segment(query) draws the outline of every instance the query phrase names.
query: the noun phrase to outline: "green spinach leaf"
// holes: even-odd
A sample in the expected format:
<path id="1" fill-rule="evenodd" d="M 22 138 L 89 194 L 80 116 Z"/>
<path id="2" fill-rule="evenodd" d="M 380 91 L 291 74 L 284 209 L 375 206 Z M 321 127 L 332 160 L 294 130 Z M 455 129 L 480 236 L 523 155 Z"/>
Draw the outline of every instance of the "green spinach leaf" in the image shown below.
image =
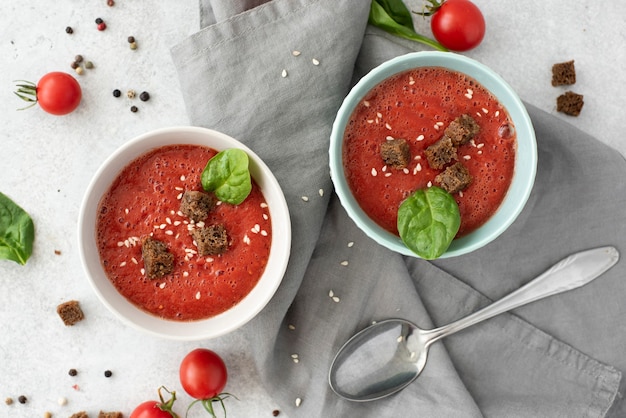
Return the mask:
<path id="1" fill-rule="evenodd" d="M 220 152 L 209 160 L 201 175 L 201 181 L 202 185 L 205 190 L 214 192 L 218 199 L 225 202 L 237 205 L 243 202 L 249 194 L 252 188 L 249 167 L 249 161 L 248 156 L 242 149 L 232 148 Z"/>
<path id="2" fill-rule="evenodd" d="M 448 248 L 460 228 L 460 214 L 458 206 L 454 198 L 448 192 L 438 187 L 434 186 L 426 189 L 417 190 L 400 205 L 398 212 L 398 228 L 401 239 L 408 248 L 424 259 L 434 259 L 440 257 Z"/>
<path id="3" fill-rule="evenodd" d="M 449 50 L 435 40 L 419 34 L 415 32 L 410 12 L 409 12 L 402 0 L 372 0 L 368 22 L 372 25 L 380 28 L 394 35 L 422 43 L 440 51 L 447 51 Z"/>
<path id="4" fill-rule="evenodd" d="M 24 265 L 32 254 L 32 248 L 35 234 L 33 221 L 26 211 L 24 210 L 4 194 L 0 192 L 0 259 L 5 259 L 14 261 L 22 265 Z"/>

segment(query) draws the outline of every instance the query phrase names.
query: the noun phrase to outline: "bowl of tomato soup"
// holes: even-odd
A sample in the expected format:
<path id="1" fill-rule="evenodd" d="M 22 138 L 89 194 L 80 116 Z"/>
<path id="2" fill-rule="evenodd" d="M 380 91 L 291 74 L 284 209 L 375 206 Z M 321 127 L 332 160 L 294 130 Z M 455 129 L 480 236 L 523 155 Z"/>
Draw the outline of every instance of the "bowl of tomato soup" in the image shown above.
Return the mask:
<path id="1" fill-rule="evenodd" d="M 353 221 L 369 236 L 385 247 L 405 255 L 419 256 L 404 244 L 398 232 L 398 208 L 415 190 L 427 190 L 432 187 L 444 187 L 458 205 L 461 225 L 441 258 L 463 255 L 482 247 L 495 239 L 511 225 L 522 210 L 532 190 L 537 167 L 537 150 L 535 134 L 529 115 L 516 93 L 499 75 L 481 63 L 459 54 L 442 52 L 417 52 L 394 58 L 373 69 L 358 82 L 343 101 L 333 125 L 329 149 L 331 176 L 340 201 Z"/>
<path id="2" fill-rule="evenodd" d="M 79 251 L 88 280 L 102 303 L 126 324 L 155 335 L 176 340 L 197 340 L 220 336 L 245 324 L 264 308 L 276 291 L 283 277 L 290 253 L 291 231 L 289 212 L 280 186 L 268 167 L 253 151 L 240 142 L 220 132 L 198 127 L 173 127 L 156 130 L 132 139 L 112 154 L 97 171 L 87 189 L 79 214 Z M 232 154 L 244 162 L 217 180 L 219 188 L 206 190 L 203 181 L 208 161 L 218 171 L 234 165 Z M 232 199 L 233 192 L 239 183 L 247 184 L 243 194 Z M 247 183 L 234 176 L 242 173 L 248 179 Z"/>

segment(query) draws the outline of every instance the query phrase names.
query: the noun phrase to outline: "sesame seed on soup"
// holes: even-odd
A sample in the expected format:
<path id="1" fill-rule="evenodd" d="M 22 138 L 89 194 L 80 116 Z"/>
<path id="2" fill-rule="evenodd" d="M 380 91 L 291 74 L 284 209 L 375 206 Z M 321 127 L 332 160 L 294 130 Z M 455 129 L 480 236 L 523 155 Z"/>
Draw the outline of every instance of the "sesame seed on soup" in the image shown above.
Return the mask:
<path id="1" fill-rule="evenodd" d="M 472 178 L 471 184 L 465 189 L 453 195 L 460 209 L 461 223 L 457 238 L 470 233 L 488 221 L 502 203 L 511 183 L 514 171 L 516 144 L 515 129 L 509 114 L 497 98 L 475 80 L 465 74 L 439 67 L 421 67 L 396 74 L 375 86 L 355 108 L 345 127 L 343 149 L 343 162 L 346 179 L 354 197 L 367 215 L 384 229 L 398 236 L 397 214 L 400 204 L 416 190 L 437 185 L 434 178 L 444 170 L 429 167 L 424 150 L 438 141 L 451 121 L 464 114 L 471 116 L 481 128 L 470 142 L 458 147 L 456 160 L 466 166 Z M 399 169 L 386 165 L 380 154 L 380 146 L 387 140 L 404 138 L 409 144 L 411 159 L 406 168 Z"/>
<path id="2" fill-rule="evenodd" d="M 155 149 L 135 159 L 120 172 L 100 201 L 96 227 L 97 246 L 105 273 L 117 290 L 134 305 L 156 316 L 171 320 L 186 321 L 205 319 L 222 313 L 236 305 L 254 288 L 264 271 L 269 257 L 271 239 L 271 222 L 269 209 L 258 185 L 253 181 L 251 194 L 239 206 L 219 202 L 204 221 L 194 222 L 180 212 L 181 198 L 185 190 L 201 190 L 201 174 L 209 159 L 218 153 L 215 149 L 196 145 L 171 145 Z M 174 267 L 171 273 L 156 279 L 148 279 L 142 257 L 142 241 L 147 236 L 165 243 L 174 260 Z M 213 224 L 222 224 L 226 228 L 229 245 L 225 252 L 219 255 L 201 256 L 189 231 Z"/>

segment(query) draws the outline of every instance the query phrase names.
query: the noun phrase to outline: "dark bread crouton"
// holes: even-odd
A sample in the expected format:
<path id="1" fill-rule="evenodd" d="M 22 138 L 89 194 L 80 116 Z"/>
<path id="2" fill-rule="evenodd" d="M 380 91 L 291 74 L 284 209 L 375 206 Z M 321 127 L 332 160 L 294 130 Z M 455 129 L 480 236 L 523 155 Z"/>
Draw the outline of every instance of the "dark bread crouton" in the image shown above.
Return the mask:
<path id="1" fill-rule="evenodd" d="M 80 411 L 80 412 L 75 413 L 70 416 L 69 418 L 89 418 L 88 414 L 84 411 Z"/>
<path id="2" fill-rule="evenodd" d="M 200 222 L 207 218 L 208 214 L 216 206 L 216 198 L 211 194 L 200 191 L 191 191 L 189 190 L 184 192 L 181 201 L 181 205 L 180 209 L 183 214 L 191 219 L 195 222 Z"/>
<path id="3" fill-rule="evenodd" d="M 557 111 L 573 116 L 578 116 L 580 113 L 584 104 L 583 95 L 578 94 L 568 91 L 561 95 L 557 99 Z"/>
<path id="4" fill-rule="evenodd" d="M 441 169 L 450 162 L 457 159 L 457 148 L 452 144 L 452 140 L 448 137 L 444 135 L 440 140 L 426 148 L 425 153 L 428 162 L 431 168 L 436 169 Z"/>
<path id="5" fill-rule="evenodd" d="M 462 163 L 458 162 L 448 167 L 441 173 L 435 177 L 435 182 L 439 184 L 446 191 L 451 194 L 457 193 L 463 190 L 471 183 L 472 179 L 467 168 Z"/>
<path id="6" fill-rule="evenodd" d="M 466 114 L 463 114 L 452 121 L 444 131 L 444 135 L 450 138 L 454 146 L 459 146 L 468 142 L 480 131 L 480 127 L 476 121 L 470 116 Z"/>
<path id="7" fill-rule="evenodd" d="M 61 304 L 57 306 L 57 312 L 66 326 L 71 326 L 84 319 L 84 315 L 78 301 L 74 300 L 70 300 Z"/>
<path id="8" fill-rule="evenodd" d="M 381 144 L 380 151 L 381 156 L 385 163 L 390 166 L 399 169 L 407 167 L 411 158 L 409 145 L 405 139 L 390 139 Z"/>
<path id="9" fill-rule="evenodd" d="M 153 279 L 159 278 L 171 273 L 174 267 L 174 257 L 168 250 L 166 244 L 151 237 L 146 237 L 142 242 L 142 253 L 144 264 L 145 273 L 148 278 Z"/>
<path id="10" fill-rule="evenodd" d="M 576 75 L 574 63 L 574 59 L 566 62 L 554 64 L 552 67 L 552 86 L 567 85 L 576 84 Z"/>
<path id="11" fill-rule="evenodd" d="M 220 224 L 212 225 L 197 229 L 192 230 L 191 234 L 195 241 L 197 246 L 199 255 L 204 256 L 224 253 L 228 247 L 228 238 L 226 230 L 224 226 Z"/>
<path id="12" fill-rule="evenodd" d="M 98 415 L 98 418 L 123 418 L 123 414 L 122 413 L 117 411 L 115 412 L 106 412 L 100 411 Z"/>

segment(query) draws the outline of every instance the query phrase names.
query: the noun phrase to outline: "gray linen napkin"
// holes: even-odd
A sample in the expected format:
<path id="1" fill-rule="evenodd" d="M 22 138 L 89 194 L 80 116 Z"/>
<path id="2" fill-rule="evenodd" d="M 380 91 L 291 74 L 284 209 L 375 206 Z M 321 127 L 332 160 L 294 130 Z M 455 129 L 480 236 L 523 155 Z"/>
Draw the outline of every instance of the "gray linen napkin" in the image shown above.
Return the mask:
<path id="1" fill-rule="evenodd" d="M 282 284 L 269 306 L 240 331 L 250 340 L 259 372 L 270 392 L 290 417 L 377 417 L 414 416 L 445 417 L 581 417 L 622 416 L 619 386 L 626 359 L 621 353 L 626 341 L 623 297 L 626 293 L 622 263 L 588 286 L 517 310 L 515 314 L 505 314 L 434 345 L 427 368 L 417 381 L 398 395 L 366 405 L 339 400 L 328 388 L 327 371 L 334 353 L 352 334 L 375 320 L 401 316 L 424 326 L 440 325 L 473 311 L 516 288 L 571 252 L 611 243 L 626 252 L 622 210 L 626 199 L 625 162 L 615 151 L 549 115 L 529 107 L 537 132 L 540 153 L 537 182 L 528 204 L 518 220 L 503 236 L 482 250 L 466 256 L 431 263 L 394 254 L 374 243 L 356 228 L 331 192 L 327 158 L 328 139 L 334 115 L 353 80 L 388 58 L 420 48 L 366 27 L 369 1 L 341 2 L 330 0 L 219 1 L 201 0 L 201 23 L 207 26 L 172 50 L 191 122 L 230 134 L 246 143 L 271 166 L 283 189 L 292 215 L 293 237 L 291 261 Z"/>

